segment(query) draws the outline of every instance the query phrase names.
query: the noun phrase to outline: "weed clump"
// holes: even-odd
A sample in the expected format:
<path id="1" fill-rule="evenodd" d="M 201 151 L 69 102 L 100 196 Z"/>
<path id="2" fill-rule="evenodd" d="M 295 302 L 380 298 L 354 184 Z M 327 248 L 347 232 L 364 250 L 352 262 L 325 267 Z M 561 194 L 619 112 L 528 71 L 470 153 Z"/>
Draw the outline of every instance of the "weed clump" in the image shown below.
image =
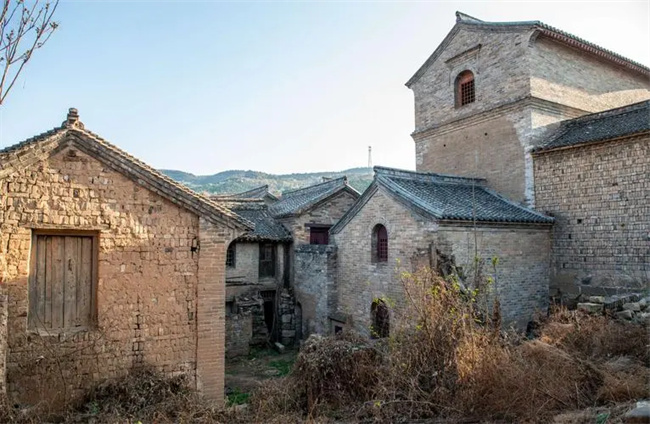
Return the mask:
<path id="1" fill-rule="evenodd" d="M 529 340 L 515 333 L 502 331 L 499 300 L 464 287 L 453 279 L 444 279 L 427 269 L 413 274 L 403 273 L 402 280 L 406 303 L 391 311 L 390 337 L 375 341 L 349 332 L 342 336 L 312 337 L 305 343 L 291 374 L 284 379 L 266 384 L 251 399 L 251 409 L 257 420 L 275 416 L 341 420 L 373 420 L 385 422 L 405 422 L 432 418 L 488 420 L 504 420 L 510 422 L 545 422 L 557 414 L 618 402 L 626 402 L 649 397 L 647 329 L 640 326 L 562 309 L 552 309 L 550 316 L 537 322 L 537 338 Z"/>

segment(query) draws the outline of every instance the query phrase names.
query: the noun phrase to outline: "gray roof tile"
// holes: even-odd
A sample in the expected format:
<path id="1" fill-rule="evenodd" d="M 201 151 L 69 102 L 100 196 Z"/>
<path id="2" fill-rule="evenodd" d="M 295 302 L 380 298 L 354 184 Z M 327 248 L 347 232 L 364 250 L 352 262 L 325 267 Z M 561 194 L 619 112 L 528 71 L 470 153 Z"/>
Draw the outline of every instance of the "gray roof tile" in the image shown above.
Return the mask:
<path id="1" fill-rule="evenodd" d="M 602 141 L 611 139 L 650 131 L 650 100 L 638 103 L 584 116 L 562 122 L 555 134 L 549 141 L 539 147 L 535 151 L 542 151 Z"/>
<path id="2" fill-rule="evenodd" d="M 248 221 L 254 223 L 255 229 L 238 238 L 239 241 L 292 241 L 291 234 L 286 230 L 284 226 L 273 218 L 269 212 L 266 204 L 260 199 L 235 199 L 231 198 L 227 199 L 217 196 L 213 196 L 212 200 L 228 208 L 233 212 Z"/>
<path id="3" fill-rule="evenodd" d="M 266 196 L 270 200 L 278 200 L 276 196 L 269 192 L 269 185 L 264 185 L 244 192 L 231 194 L 222 194 L 211 196 L 216 199 L 222 198 L 241 199 L 264 199 Z"/>
<path id="4" fill-rule="evenodd" d="M 368 199 L 364 199 L 380 186 L 384 188 L 410 206 L 439 220 L 477 221 L 483 223 L 508 223 L 551 224 L 553 219 L 509 200 L 486 187 L 484 179 L 470 178 L 431 173 L 422 173 L 382 167 L 375 167 L 375 180 L 357 203 L 332 229 L 333 234 L 339 232 L 359 210 Z"/>
<path id="5" fill-rule="evenodd" d="M 269 211 L 275 217 L 284 217 L 299 214 L 309 209 L 329 197 L 342 191 L 347 191 L 356 197 L 361 196 L 356 190 L 348 185 L 346 176 L 310 186 L 295 190 L 284 192 L 278 201 L 269 207 Z"/>

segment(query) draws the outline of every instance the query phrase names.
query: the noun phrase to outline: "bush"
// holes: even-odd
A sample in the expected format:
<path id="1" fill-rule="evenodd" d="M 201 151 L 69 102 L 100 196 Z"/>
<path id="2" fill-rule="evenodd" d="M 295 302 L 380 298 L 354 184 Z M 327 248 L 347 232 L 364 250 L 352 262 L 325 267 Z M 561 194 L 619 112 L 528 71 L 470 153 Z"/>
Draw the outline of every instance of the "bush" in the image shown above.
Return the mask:
<path id="1" fill-rule="evenodd" d="M 490 304 L 484 292 L 466 289 L 452 279 L 444 280 L 427 269 L 414 274 L 404 273 L 402 279 L 407 304 L 391 312 L 391 337 L 379 341 L 369 340 L 355 334 L 326 337 L 311 337 L 300 352 L 293 373 L 284 380 L 266 385 L 251 399 L 256 420 L 277 416 L 293 419 L 375 420 L 386 422 L 403 422 L 434 418 L 543 422 L 564 411 L 571 411 L 609 402 L 624 402 L 650 396 L 647 386 L 648 369 L 647 330 L 639 325 L 616 322 L 606 317 L 594 317 L 561 309 L 553 310 L 550 317 L 538 323 L 539 338 L 530 341 L 516 334 L 501 332 L 500 307 L 497 298 Z"/>

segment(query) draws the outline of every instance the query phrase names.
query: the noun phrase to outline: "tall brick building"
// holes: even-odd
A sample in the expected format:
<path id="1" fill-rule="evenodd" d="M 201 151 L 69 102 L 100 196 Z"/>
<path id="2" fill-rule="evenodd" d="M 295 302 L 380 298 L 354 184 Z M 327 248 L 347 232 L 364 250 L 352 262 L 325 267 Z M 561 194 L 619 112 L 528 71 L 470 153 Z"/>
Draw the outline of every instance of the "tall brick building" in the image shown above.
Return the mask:
<path id="1" fill-rule="evenodd" d="M 486 22 L 458 12 L 455 26 L 406 84 L 414 92 L 415 116 L 416 173 L 376 168 L 374 182 L 348 214 L 332 229 L 338 254 L 330 316 L 333 328 L 353 327 L 365 332 L 379 315 L 387 323 L 389 313 L 378 314 L 376 299 L 386 296 L 398 303 L 403 299 L 394 262 L 407 268 L 419 265 L 419 259 L 440 252 L 462 267 L 473 263 L 472 251 L 485 260 L 494 255 L 500 258 L 500 271 L 494 277 L 505 280 L 499 295 L 504 302 L 507 320 L 525 324 L 535 308 L 544 309 L 550 288 L 581 285 L 647 287 L 650 282 L 650 102 L 650 68 L 538 21 L 522 22 Z M 505 213 L 491 219 L 481 218 L 480 209 L 497 205 L 497 198 L 540 216 L 540 222 L 521 222 Z M 468 181 L 497 197 L 478 198 L 466 191 Z M 472 207 L 474 213 L 444 215 L 464 202 Z M 477 223 L 468 229 L 467 222 Z"/>
<path id="2" fill-rule="evenodd" d="M 649 68 L 576 37 L 537 21 L 525 22 L 485 22 L 458 12 L 456 24 L 442 42 L 406 84 L 414 92 L 415 110 L 415 129 L 412 135 L 416 146 L 416 167 L 418 171 L 436 172 L 485 178 L 489 186 L 515 201 L 535 206 L 532 150 L 546 140 L 561 121 L 650 99 Z"/>
<path id="3" fill-rule="evenodd" d="M 224 376 L 225 254 L 229 242 L 253 228 L 252 224 L 231 211 L 182 186 L 84 128 L 75 109 L 70 109 L 67 119 L 60 127 L 0 151 L 0 310 L 1 376 L 11 403 L 59 402 L 76 397 L 98 381 L 123 375 L 140 366 L 151 366 L 169 375 L 183 373 L 208 396 L 223 402 Z"/>

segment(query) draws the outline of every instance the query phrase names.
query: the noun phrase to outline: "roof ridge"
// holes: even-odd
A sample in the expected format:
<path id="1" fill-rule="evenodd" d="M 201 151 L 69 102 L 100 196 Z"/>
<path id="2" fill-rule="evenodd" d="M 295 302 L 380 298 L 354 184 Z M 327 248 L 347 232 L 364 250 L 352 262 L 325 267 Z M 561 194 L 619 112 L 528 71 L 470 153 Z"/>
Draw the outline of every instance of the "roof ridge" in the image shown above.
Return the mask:
<path id="1" fill-rule="evenodd" d="M 526 21 L 505 21 L 501 22 L 489 21 L 483 21 L 460 12 L 456 12 L 457 19 L 457 23 L 464 24 L 482 26 L 498 26 L 502 27 L 517 26 L 535 26 L 539 28 L 568 38 L 592 48 L 600 51 L 615 58 L 626 62 L 645 71 L 646 73 L 650 73 L 650 68 L 638 62 L 621 55 L 613 51 L 600 46 L 587 40 L 538 20 Z M 463 19 L 458 17 L 459 13 L 470 18 L 471 19 Z"/>
<path id="2" fill-rule="evenodd" d="M 179 183 L 125 151 L 109 142 L 109 141 L 87 129 L 78 127 L 67 127 L 68 132 L 77 132 L 93 139 L 97 142 L 109 148 L 119 155 L 125 157 L 130 161 L 136 164 L 146 171 L 178 190 L 194 198 L 211 206 L 223 215 L 234 220 L 243 225 L 250 228 L 254 228 L 253 224 L 232 212 L 228 209 L 204 195 L 194 191 Z"/>
<path id="3" fill-rule="evenodd" d="M 347 184 L 347 176 L 343 176 L 338 178 L 327 181 L 325 181 L 315 184 L 309 186 L 303 187 L 296 189 L 283 192 L 280 198 L 280 200 L 287 195 L 292 195 L 296 193 L 301 192 L 321 186 L 328 185 L 336 186 L 338 182 L 343 181 Z"/>
<path id="4" fill-rule="evenodd" d="M 481 185 L 485 184 L 487 180 L 485 178 L 475 177 L 467 177 L 454 175 L 429 172 L 425 172 L 406 170 L 381 166 L 375 166 L 373 169 L 377 175 L 395 175 L 400 177 L 420 180 L 424 180 L 424 177 L 429 177 L 428 181 L 432 181 L 431 178 L 435 178 L 437 183 L 462 184 L 472 184 L 472 183 Z"/>
<path id="5" fill-rule="evenodd" d="M 622 106 L 616 108 L 604 110 L 599 112 L 595 112 L 591 113 L 567 120 L 561 122 L 568 124 L 569 125 L 575 123 L 582 123 L 586 121 L 595 120 L 601 119 L 617 115 L 622 115 L 640 110 L 645 107 L 650 106 L 650 100 L 645 100 L 640 102 L 639 102 Z"/>
<path id="6" fill-rule="evenodd" d="M 11 153 L 13 151 L 18 150 L 30 144 L 52 136 L 57 135 L 59 131 L 63 134 L 70 128 L 63 126 L 59 126 L 53 128 L 49 130 L 28 138 L 24 140 L 5 147 L 0 149 L 0 155 L 7 154 Z"/>

